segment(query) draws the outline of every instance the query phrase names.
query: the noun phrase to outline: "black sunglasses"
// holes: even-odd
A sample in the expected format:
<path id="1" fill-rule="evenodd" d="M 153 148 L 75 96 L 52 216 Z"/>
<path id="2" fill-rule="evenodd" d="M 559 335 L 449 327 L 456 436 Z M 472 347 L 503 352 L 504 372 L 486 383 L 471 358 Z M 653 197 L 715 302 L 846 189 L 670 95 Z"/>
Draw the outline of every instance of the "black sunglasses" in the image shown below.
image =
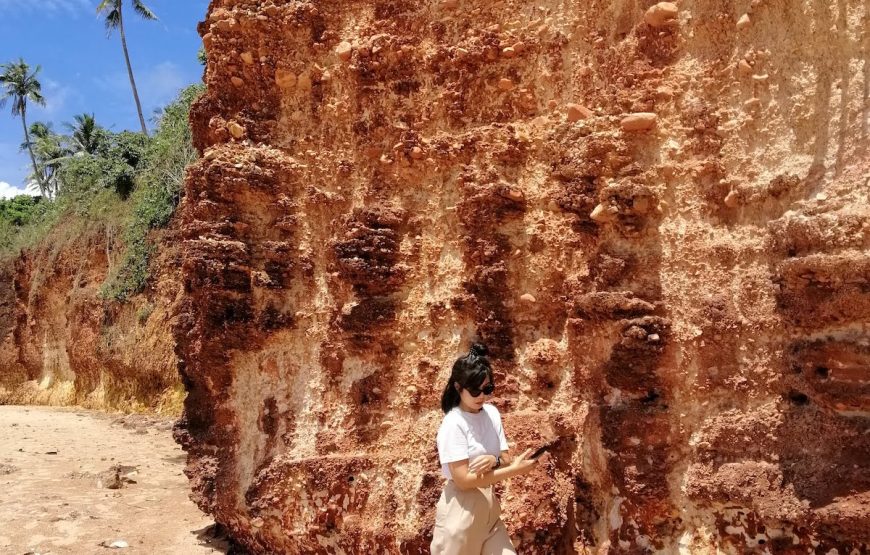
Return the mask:
<path id="1" fill-rule="evenodd" d="M 472 397 L 478 397 L 482 393 L 487 394 L 485 395 L 490 395 L 494 392 L 495 388 L 494 384 L 489 384 L 479 389 L 478 388 L 468 387 L 465 388 Z"/>

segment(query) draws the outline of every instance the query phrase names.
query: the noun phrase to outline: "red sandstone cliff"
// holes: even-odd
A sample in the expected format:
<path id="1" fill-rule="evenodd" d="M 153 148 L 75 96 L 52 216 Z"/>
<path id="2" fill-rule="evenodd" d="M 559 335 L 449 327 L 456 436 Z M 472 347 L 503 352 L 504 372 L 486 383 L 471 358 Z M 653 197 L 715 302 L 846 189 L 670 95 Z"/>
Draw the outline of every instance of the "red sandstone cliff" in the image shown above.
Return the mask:
<path id="1" fill-rule="evenodd" d="M 75 405 L 112 410 L 152 410 L 171 413 L 178 412 L 182 392 L 171 329 L 173 307 L 180 292 L 180 277 L 172 231 L 160 231 L 157 243 L 157 255 L 151 265 L 152 277 L 145 291 L 122 304 L 104 299 L 99 292 L 113 263 L 117 264 L 117 244 L 100 229 L 78 231 L 61 222 L 39 244 L 4 262 L 0 272 L 0 403 Z"/>
<path id="2" fill-rule="evenodd" d="M 503 487 L 504 517 L 521 553 L 763 552 L 860 552 L 870 541 L 870 283 L 868 224 L 868 5 L 858 0 L 685 0 L 672 5 L 637 0 L 548 2 L 214 0 L 200 29 L 208 51 L 207 94 L 194 109 L 195 141 L 205 156 L 189 172 L 182 212 L 184 294 L 174 332 L 188 395 L 179 439 L 189 452 L 189 474 L 197 502 L 251 549 L 265 553 L 426 553 L 440 481 L 434 445 L 440 392 L 453 359 L 478 337 L 495 353 L 499 405 L 514 449 L 534 445 L 544 433 L 564 437 L 559 450 L 540 469 Z"/>

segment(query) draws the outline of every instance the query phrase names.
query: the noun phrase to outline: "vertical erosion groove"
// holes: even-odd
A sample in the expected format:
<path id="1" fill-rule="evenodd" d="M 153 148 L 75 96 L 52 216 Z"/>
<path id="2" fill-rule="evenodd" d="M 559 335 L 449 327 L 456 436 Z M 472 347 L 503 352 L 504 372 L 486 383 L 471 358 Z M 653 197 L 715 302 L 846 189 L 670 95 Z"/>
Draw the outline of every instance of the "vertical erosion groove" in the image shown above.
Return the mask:
<path id="1" fill-rule="evenodd" d="M 442 483 L 434 440 L 440 418 L 439 397 L 453 361 L 478 339 L 492 352 L 499 406 L 513 451 L 551 442 L 551 454 L 531 473 L 498 486 L 507 528 L 521 553 L 775 552 L 862 552 L 870 539 L 870 407 L 868 403 L 868 240 L 866 2 L 753 1 L 726 7 L 719 1 L 532 3 L 380 0 L 373 2 L 214 0 L 199 29 L 208 50 L 207 93 L 192 110 L 195 143 L 204 156 L 189 170 L 181 214 L 184 287 L 173 332 L 188 397 L 175 437 L 186 447 L 193 497 L 245 546 L 257 553 L 427 553 Z"/>

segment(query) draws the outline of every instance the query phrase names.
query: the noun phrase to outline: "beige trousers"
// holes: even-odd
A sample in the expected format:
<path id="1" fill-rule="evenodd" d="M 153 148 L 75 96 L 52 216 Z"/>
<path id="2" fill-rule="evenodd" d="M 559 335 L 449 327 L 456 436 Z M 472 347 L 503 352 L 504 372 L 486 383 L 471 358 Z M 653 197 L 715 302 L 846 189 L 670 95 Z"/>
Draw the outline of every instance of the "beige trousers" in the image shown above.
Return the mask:
<path id="1" fill-rule="evenodd" d="M 437 505 L 435 524 L 431 546 L 431 555 L 517 555 L 504 524 L 500 517 L 501 510 L 498 498 L 491 487 L 460 491 L 451 479 L 445 486 Z"/>

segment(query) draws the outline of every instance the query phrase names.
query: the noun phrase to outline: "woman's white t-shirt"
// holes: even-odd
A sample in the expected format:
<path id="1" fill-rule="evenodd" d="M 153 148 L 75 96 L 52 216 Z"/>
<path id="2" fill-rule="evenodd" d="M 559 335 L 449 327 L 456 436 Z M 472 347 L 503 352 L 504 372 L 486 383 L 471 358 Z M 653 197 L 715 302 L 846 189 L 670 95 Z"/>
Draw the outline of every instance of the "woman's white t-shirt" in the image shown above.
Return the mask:
<path id="1" fill-rule="evenodd" d="M 461 410 L 458 406 L 454 408 L 444 416 L 437 435 L 437 443 L 439 458 L 442 468 L 442 473 L 448 480 L 452 478 L 449 468 L 448 463 L 468 459 L 487 454 L 497 456 L 508 447 L 499 412 L 495 406 L 488 404 L 484 404 L 482 410 L 476 413 L 472 413 Z"/>

